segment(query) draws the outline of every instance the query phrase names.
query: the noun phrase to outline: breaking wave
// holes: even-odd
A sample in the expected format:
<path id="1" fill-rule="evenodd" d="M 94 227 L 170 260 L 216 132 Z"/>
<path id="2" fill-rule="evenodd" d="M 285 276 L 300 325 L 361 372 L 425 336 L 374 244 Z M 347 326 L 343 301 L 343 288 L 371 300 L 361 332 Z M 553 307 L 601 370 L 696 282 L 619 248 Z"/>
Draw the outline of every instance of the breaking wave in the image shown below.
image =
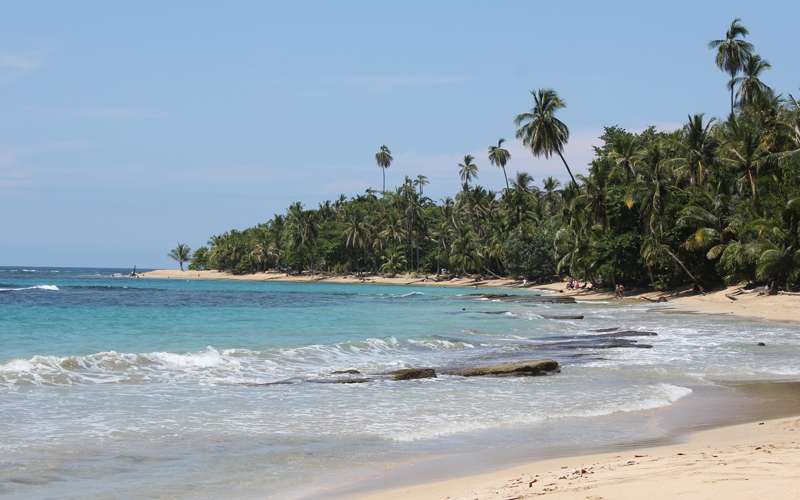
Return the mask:
<path id="1" fill-rule="evenodd" d="M 40 290 L 57 291 L 61 290 L 55 285 L 33 285 L 35 286 L 13 288 L 7 287 L 0 287 L 0 292 L 22 291 L 27 290 L 34 290 L 38 289 Z"/>
<path id="2" fill-rule="evenodd" d="M 211 346 L 201 351 L 185 353 L 162 352 L 132 353 L 109 351 L 79 356 L 59 356 L 37 355 L 27 359 L 14 359 L 0 365 L 0 387 L 15 389 L 28 386 L 66 386 L 84 384 L 186 382 L 210 384 L 264 384 L 293 379 L 301 380 L 329 376 L 332 371 L 356 369 L 365 373 L 375 373 L 408 366 L 430 360 L 440 353 L 473 349 L 474 345 L 463 341 L 452 339 L 426 338 L 399 340 L 394 337 L 387 337 L 335 344 L 273 349 L 258 351 L 246 349 L 218 349 Z"/>

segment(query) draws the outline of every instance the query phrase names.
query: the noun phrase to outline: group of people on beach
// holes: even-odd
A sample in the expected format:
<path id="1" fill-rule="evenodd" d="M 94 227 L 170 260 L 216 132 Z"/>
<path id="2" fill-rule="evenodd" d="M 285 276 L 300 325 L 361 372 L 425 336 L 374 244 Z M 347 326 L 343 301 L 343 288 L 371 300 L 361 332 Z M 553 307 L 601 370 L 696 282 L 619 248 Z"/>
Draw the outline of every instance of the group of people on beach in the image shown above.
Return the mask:
<path id="1" fill-rule="evenodd" d="M 566 288 L 568 290 L 590 290 L 594 287 L 590 282 L 586 281 L 582 282 L 573 278 L 570 276 L 568 276 Z M 615 298 L 619 299 L 623 299 L 625 292 L 625 288 L 623 284 L 617 283 L 615 286 Z"/>
<path id="2" fill-rule="evenodd" d="M 593 287 L 591 283 L 587 281 L 582 282 L 573 278 L 569 275 L 566 288 L 569 290 L 588 289 L 592 289 Z"/>

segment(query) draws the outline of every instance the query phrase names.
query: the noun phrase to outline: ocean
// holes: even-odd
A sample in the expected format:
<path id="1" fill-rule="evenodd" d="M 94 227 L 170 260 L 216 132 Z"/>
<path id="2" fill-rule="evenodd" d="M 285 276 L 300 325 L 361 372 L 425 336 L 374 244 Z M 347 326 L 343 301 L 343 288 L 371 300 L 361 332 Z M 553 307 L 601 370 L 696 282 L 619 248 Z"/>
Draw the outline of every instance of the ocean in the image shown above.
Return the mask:
<path id="1" fill-rule="evenodd" d="M 314 496 L 354 482 L 367 481 L 408 464 L 484 453 L 488 462 L 512 449 L 517 457 L 543 450 L 599 447 L 637 437 L 659 439 L 667 429 L 633 416 L 669 407 L 699 391 L 733 381 L 797 379 L 800 375 L 800 329 L 795 325 L 675 313 L 666 304 L 601 302 L 551 303 L 479 294 L 543 295 L 535 290 L 480 290 L 464 288 L 265 282 L 154 280 L 130 278 L 121 269 L 0 267 L 0 494 L 16 498 L 117 498 L 121 497 L 246 498 Z M 401 367 L 460 367 L 539 358 L 553 358 L 563 366 L 560 374 L 542 377 L 470 378 L 443 375 L 429 379 L 395 381 L 379 375 Z M 552 316 L 585 316 L 581 319 L 546 319 Z M 360 374 L 333 374 L 354 369 Z"/>

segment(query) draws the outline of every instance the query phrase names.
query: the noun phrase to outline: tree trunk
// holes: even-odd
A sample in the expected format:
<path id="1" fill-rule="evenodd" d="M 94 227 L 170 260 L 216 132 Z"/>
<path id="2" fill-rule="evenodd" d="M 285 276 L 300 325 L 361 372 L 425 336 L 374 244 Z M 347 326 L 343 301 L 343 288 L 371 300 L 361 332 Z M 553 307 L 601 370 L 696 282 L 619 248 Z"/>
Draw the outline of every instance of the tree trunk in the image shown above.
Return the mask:
<path id="1" fill-rule="evenodd" d="M 730 112 L 732 116 L 734 113 L 734 107 L 735 103 L 734 98 L 734 89 L 733 85 L 731 85 L 730 96 Z"/>
<path id="2" fill-rule="evenodd" d="M 665 249 L 668 254 L 683 270 L 692 280 L 695 286 L 699 288 L 702 293 L 705 293 L 704 289 L 697 279 L 688 269 L 678 257 L 669 249 L 665 245 Z"/>
<path id="3" fill-rule="evenodd" d="M 503 171 L 506 185 L 507 190 L 509 190 L 510 189 L 508 180 L 506 172 L 505 166 L 502 167 Z"/>
<path id="4" fill-rule="evenodd" d="M 385 188 L 385 168 L 382 167 L 383 188 L 382 192 L 384 195 L 386 191 Z"/>
<path id="5" fill-rule="evenodd" d="M 558 156 L 560 157 L 564 165 L 565 166 L 572 181 L 576 186 L 577 188 L 577 183 L 573 175 L 569 166 L 565 160 L 561 152 L 557 151 Z"/>
<path id="6" fill-rule="evenodd" d="M 747 175 L 749 183 L 750 184 L 754 207 L 758 207 L 757 191 L 757 187 L 755 181 L 752 171 L 749 167 L 747 170 Z"/>

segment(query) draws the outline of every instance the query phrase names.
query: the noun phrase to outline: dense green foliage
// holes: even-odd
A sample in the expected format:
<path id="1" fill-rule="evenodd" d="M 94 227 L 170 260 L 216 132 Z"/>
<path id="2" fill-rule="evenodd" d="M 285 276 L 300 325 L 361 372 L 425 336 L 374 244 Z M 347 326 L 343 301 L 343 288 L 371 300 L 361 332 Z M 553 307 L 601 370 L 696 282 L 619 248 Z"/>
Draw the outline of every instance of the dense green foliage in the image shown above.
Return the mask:
<path id="1" fill-rule="evenodd" d="M 573 175 L 563 155 L 570 131 L 555 114 L 567 104 L 550 88 L 534 91 L 532 110 L 516 116 L 517 136 L 536 156 L 559 156 L 572 180 L 565 187 L 549 177 L 538 188 L 529 174 L 520 171 L 502 190 L 492 191 L 475 183 L 478 176 L 477 160 L 468 154 L 453 172 L 462 179 L 462 191 L 437 203 L 423 195 L 427 177 L 407 178 L 399 188 L 380 194 L 371 191 L 347 200 L 344 196 L 311 210 L 293 203 L 286 213 L 250 229 L 219 234 L 195 252 L 191 268 L 248 273 L 275 268 L 289 271 L 364 272 L 396 273 L 410 271 L 509 275 L 536 280 L 566 273 L 604 286 L 620 281 L 666 287 L 690 282 L 700 288 L 741 281 L 767 284 L 773 289 L 798 287 L 800 277 L 800 104 L 790 95 L 784 99 L 760 80 L 769 66 L 744 39 L 748 32 L 736 19 L 723 39 L 711 42 L 719 68 L 727 73 L 733 112 L 724 120 L 706 119 L 703 114 L 690 115 L 682 129 L 666 132 L 649 128 L 638 134 L 615 127 L 606 128 L 586 176 Z M 488 149 L 486 161 L 504 170 L 510 155 L 501 141 Z M 384 145 L 376 155 L 376 163 L 384 171 L 392 163 L 391 151 Z"/>

